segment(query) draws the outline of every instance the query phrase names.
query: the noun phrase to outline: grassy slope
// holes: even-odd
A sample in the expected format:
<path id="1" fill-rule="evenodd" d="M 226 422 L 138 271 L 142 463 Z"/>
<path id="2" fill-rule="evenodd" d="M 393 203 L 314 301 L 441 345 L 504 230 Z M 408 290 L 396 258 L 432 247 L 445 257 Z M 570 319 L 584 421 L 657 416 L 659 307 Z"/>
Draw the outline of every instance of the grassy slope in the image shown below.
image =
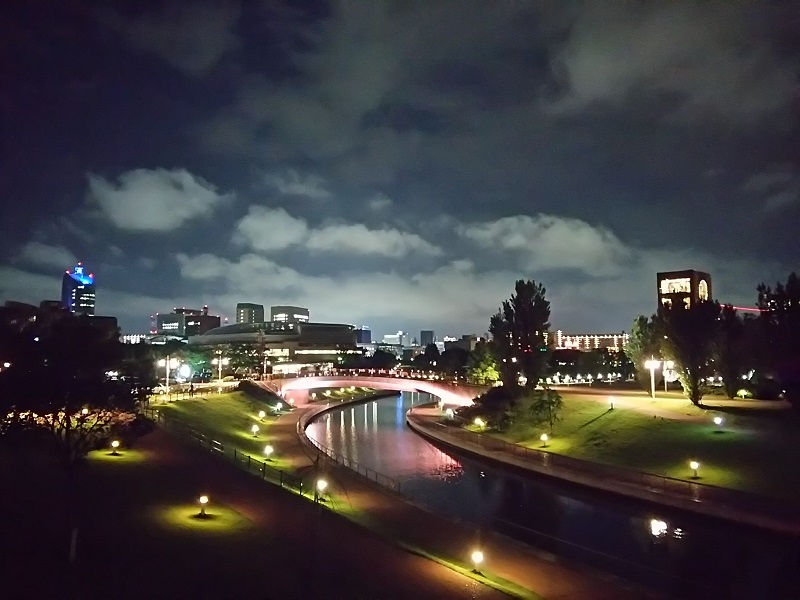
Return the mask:
<path id="1" fill-rule="evenodd" d="M 713 412 L 683 405 L 675 416 L 699 417 L 703 421 L 671 420 L 668 414 L 658 416 L 618 407 L 610 411 L 606 405 L 588 400 L 565 396 L 561 421 L 556 426 L 546 450 L 572 457 L 616 465 L 682 479 L 689 479 L 692 475 L 687 462 L 693 458 L 701 462 L 701 482 L 795 500 L 800 492 L 800 471 L 794 468 L 800 449 L 800 436 L 796 435 L 798 424 L 773 416 L 726 416 L 726 422 L 721 431 L 712 423 Z M 508 441 L 535 448 L 542 447 L 538 437 L 545 430 L 540 427 L 518 427 L 498 436 Z M 672 407 L 661 412 L 669 413 Z"/>

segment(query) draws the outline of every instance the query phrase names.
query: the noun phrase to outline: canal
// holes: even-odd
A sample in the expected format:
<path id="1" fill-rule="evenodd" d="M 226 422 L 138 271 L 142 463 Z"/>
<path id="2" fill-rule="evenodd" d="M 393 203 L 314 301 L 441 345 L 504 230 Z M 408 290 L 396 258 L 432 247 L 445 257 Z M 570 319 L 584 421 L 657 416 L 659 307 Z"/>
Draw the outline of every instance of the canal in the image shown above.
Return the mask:
<path id="1" fill-rule="evenodd" d="M 327 413 L 309 425 L 307 435 L 338 454 L 389 477 L 399 484 L 402 494 L 432 510 L 462 519 L 563 557 L 588 564 L 681 597 L 800 599 L 800 540 L 725 521 L 706 518 L 547 479 L 526 476 L 443 451 L 412 432 L 405 423 L 405 414 L 412 406 L 431 403 L 436 399 L 426 393 L 404 392 L 398 396 L 346 407 Z"/>

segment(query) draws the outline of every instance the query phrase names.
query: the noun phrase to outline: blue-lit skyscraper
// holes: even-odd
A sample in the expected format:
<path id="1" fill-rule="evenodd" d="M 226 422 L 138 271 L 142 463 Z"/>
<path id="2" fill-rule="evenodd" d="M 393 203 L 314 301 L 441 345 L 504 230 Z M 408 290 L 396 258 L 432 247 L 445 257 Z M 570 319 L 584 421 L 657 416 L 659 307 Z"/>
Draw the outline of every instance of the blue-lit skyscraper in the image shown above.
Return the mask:
<path id="1" fill-rule="evenodd" d="M 64 274 L 62 282 L 62 303 L 70 312 L 89 315 L 94 315 L 95 309 L 95 292 L 94 275 L 91 273 L 86 273 L 82 263 L 79 262 L 72 271 L 68 270 Z"/>

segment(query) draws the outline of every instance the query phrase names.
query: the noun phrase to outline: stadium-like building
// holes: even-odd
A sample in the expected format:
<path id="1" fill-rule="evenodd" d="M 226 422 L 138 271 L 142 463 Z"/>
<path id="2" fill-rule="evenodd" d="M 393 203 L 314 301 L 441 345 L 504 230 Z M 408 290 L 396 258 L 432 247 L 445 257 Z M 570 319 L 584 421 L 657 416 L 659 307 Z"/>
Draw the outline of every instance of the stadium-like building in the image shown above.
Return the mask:
<path id="1" fill-rule="evenodd" d="M 250 345 L 262 352 L 272 361 L 281 362 L 314 363 L 335 362 L 344 354 L 356 354 L 361 352 L 356 345 L 356 333 L 353 325 L 322 323 L 296 323 L 271 321 L 256 323 L 238 323 L 214 328 L 201 335 L 188 338 L 189 345 L 206 347 L 229 344 L 241 344 Z"/>

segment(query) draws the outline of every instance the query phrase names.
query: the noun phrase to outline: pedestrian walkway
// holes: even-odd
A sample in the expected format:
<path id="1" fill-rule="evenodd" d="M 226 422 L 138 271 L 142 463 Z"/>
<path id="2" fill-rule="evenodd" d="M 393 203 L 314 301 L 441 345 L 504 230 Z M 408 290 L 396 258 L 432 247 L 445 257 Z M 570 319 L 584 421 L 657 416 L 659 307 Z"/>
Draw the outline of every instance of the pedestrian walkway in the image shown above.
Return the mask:
<path id="1" fill-rule="evenodd" d="M 484 552 L 486 571 L 546 598 L 559 598 L 581 600 L 621 600 L 639 598 L 659 598 L 658 594 L 648 592 L 620 580 L 579 565 L 566 564 L 549 555 L 472 524 L 454 521 L 422 509 L 397 496 L 370 483 L 346 468 L 326 463 L 308 443 L 304 443 L 298 433 L 298 423 L 307 411 L 314 410 L 316 406 L 298 403 L 295 411 L 282 416 L 270 427 L 269 434 L 278 452 L 301 472 L 314 469 L 315 461 L 319 460 L 326 477 L 331 483 L 337 508 L 350 518 L 377 530 L 408 547 L 418 549 L 443 560 L 468 565 L 470 553 L 477 547 Z"/>

